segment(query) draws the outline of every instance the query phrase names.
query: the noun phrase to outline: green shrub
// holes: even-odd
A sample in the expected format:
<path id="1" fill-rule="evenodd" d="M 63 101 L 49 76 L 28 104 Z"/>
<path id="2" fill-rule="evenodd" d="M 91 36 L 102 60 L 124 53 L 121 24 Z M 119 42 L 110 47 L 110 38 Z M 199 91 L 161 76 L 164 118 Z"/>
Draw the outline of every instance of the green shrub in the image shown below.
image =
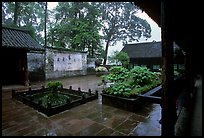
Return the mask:
<path id="1" fill-rule="evenodd" d="M 49 104 L 53 107 L 54 106 L 58 106 L 66 104 L 66 103 L 71 101 L 71 98 L 69 96 L 65 95 L 61 95 L 57 93 L 50 93 L 46 94 L 46 95 L 42 97 L 42 104 L 44 107 L 48 107 L 48 103 Z"/>
<path id="2" fill-rule="evenodd" d="M 129 97 L 133 95 L 141 94 L 146 92 L 159 85 L 160 83 L 161 85 L 161 80 L 156 80 L 152 81 L 152 82 L 148 84 L 143 86 L 143 87 L 136 88 L 135 86 L 135 88 L 130 90 L 128 93 L 124 93 L 125 98 L 126 97 Z"/>
<path id="3" fill-rule="evenodd" d="M 71 100 L 69 96 L 60 94 L 58 93 L 62 87 L 63 85 L 61 81 L 51 81 L 49 82 L 48 82 L 47 86 L 50 91 L 49 93 L 42 97 L 42 104 L 46 107 L 48 107 L 48 103 L 49 104 L 52 106 L 57 106 L 65 104 Z"/>
<path id="4" fill-rule="evenodd" d="M 110 68 L 110 74 L 102 76 L 102 83 L 100 83 L 105 85 L 108 82 L 114 83 L 109 87 L 108 88 L 104 88 L 103 92 L 114 95 L 125 96 L 123 97 L 128 97 L 132 95 L 136 95 L 143 92 L 147 91 L 160 84 L 161 82 L 162 81 L 158 79 L 156 73 L 150 71 L 148 68 L 144 67 L 137 66 L 132 69 L 129 71 L 125 68 L 121 66 L 118 66 Z"/>
<path id="5" fill-rule="evenodd" d="M 106 82 L 121 82 L 125 80 L 123 79 L 126 79 L 128 75 L 128 69 L 125 68 L 121 66 L 114 66 L 110 68 L 109 73 L 108 75 L 102 76 L 102 80 Z"/>
<path id="6" fill-rule="evenodd" d="M 131 81 L 133 81 L 133 85 L 136 84 L 142 87 L 142 86 L 146 85 L 150 83 L 154 80 L 157 79 L 156 73 L 153 72 L 148 69 L 147 67 L 136 66 L 132 69 L 131 69 L 129 73 L 130 73 L 130 78 L 134 80 Z"/>
<path id="7" fill-rule="evenodd" d="M 63 85 L 62 82 L 58 81 L 52 81 L 48 82 L 47 86 L 51 92 L 58 92 Z"/>

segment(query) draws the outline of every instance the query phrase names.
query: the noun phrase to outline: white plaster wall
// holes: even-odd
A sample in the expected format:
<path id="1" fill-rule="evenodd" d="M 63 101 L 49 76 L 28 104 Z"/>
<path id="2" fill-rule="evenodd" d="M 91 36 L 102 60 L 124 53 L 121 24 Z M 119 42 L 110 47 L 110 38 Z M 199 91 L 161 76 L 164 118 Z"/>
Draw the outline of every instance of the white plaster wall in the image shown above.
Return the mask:
<path id="1" fill-rule="evenodd" d="M 67 51 L 50 48 L 47 48 L 46 51 L 46 63 L 45 76 L 46 80 L 59 78 L 61 77 L 76 76 L 83 75 L 87 75 L 87 53 L 81 52 L 71 51 Z"/>
<path id="2" fill-rule="evenodd" d="M 55 53 L 54 60 L 54 71 L 67 71 L 80 70 L 84 69 L 82 67 L 82 55 L 80 54 L 74 53 L 76 54 L 68 53 Z"/>

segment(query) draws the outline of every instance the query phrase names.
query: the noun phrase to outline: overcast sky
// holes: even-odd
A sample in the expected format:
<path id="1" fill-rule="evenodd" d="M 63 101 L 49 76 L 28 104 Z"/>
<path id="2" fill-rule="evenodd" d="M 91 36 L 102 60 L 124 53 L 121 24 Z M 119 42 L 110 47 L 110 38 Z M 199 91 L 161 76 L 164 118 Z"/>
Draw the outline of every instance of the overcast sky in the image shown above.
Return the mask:
<path id="1" fill-rule="evenodd" d="M 142 38 L 138 41 L 140 42 L 131 42 L 134 43 L 148 42 L 157 41 L 161 41 L 161 28 L 149 17 L 146 13 L 141 11 L 140 13 L 139 11 L 137 15 L 141 18 L 144 19 L 146 19 L 149 24 L 150 24 L 151 28 L 151 38 L 147 39 L 147 40 Z M 117 50 L 118 51 L 120 51 L 123 47 L 122 43 L 120 42 L 119 42 L 114 46 L 110 46 L 108 52 L 108 56 L 112 54 L 113 52 Z M 56 7 L 56 6 L 58 2 L 48 2 L 48 9 L 50 9 L 50 10 Z"/>

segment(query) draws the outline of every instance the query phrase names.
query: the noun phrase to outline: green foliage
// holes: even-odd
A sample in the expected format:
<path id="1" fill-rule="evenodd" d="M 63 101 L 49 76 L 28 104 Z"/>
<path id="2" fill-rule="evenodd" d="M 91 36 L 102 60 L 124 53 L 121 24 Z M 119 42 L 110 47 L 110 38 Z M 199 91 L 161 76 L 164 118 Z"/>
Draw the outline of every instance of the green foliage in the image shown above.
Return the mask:
<path id="1" fill-rule="evenodd" d="M 104 76 L 102 76 L 102 80 L 105 82 L 121 82 L 125 81 L 125 80 L 128 76 L 130 74 L 126 73 L 129 71 L 127 69 L 121 66 L 114 66 L 110 68 L 109 71 L 110 73 L 108 75 Z"/>
<path id="2" fill-rule="evenodd" d="M 94 5 L 94 4 L 86 2 L 60 2 L 56 8 L 54 13 L 56 21 L 56 23 L 51 26 L 48 36 L 49 44 L 56 47 L 62 47 L 79 51 L 87 51 L 88 53 L 88 57 L 96 57 L 102 53 L 103 52 L 103 48 L 100 41 L 101 40 L 101 36 L 99 35 L 99 31 L 101 27 L 101 23 L 98 20 L 99 14 L 100 16 L 99 11 Z"/>
<path id="3" fill-rule="evenodd" d="M 130 59 L 127 53 L 122 51 L 120 52 L 116 55 L 116 59 L 121 62 L 123 66 L 127 66 L 129 64 L 130 60 Z"/>
<path id="4" fill-rule="evenodd" d="M 118 82 L 113 85 L 112 86 L 107 88 L 106 91 L 107 92 L 110 94 L 115 95 L 123 95 L 127 93 L 131 90 L 131 86 L 130 83 L 128 83 L 124 81 L 125 82 Z"/>
<path id="5" fill-rule="evenodd" d="M 44 10 L 44 6 L 42 6 L 42 3 L 44 2 L 39 3 L 41 2 L 2 2 L 2 24 L 8 25 L 14 27 L 23 27 L 28 28 L 31 33 L 32 37 L 35 38 L 42 44 L 44 43 L 44 40 L 40 33 L 41 32 L 44 30 L 44 16 L 45 18 Z M 14 25 L 14 15 L 16 16 L 17 20 L 17 25 L 18 26 Z M 15 11 L 15 5 L 18 4 L 18 8 L 16 12 Z"/>
<path id="6" fill-rule="evenodd" d="M 63 85 L 62 82 L 58 81 L 51 81 L 49 82 L 48 82 L 47 86 L 50 90 L 52 92 L 58 92 Z"/>
<path id="7" fill-rule="evenodd" d="M 71 100 L 71 98 L 69 96 L 56 93 L 49 93 L 47 94 L 41 98 L 42 102 L 42 104 L 44 107 L 48 107 L 48 105 L 50 105 L 52 106 L 50 107 L 63 105 L 70 102 Z"/>
<path id="8" fill-rule="evenodd" d="M 88 57 L 99 57 L 103 56 L 105 64 L 108 52 L 108 47 L 115 44 L 119 41 L 123 41 L 123 43 L 127 43 L 129 41 L 138 41 L 142 37 L 150 38 L 151 34 L 151 30 L 150 26 L 147 21 L 140 18 L 135 15 L 139 9 L 133 5 L 129 2 L 59 2 L 56 8 L 51 11 L 46 9 L 46 2 L 2 2 L 2 24 L 13 25 L 15 15 L 17 22 L 16 22 L 18 27 L 24 26 L 29 27 L 33 27 L 35 31 L 35 38 L 41 43 L 39 44 L 44 44 L 44 39 L 40 32 L 45 31 L 45 25 L 47 25 L 48 30 L 47 41 L 47 45 L 55 47 L 62 47 L 70 49 L 84 51 L 88 51 Z M 101 43 L 101 39 L 105 39 L 106 47 L 104 51 L 104 49 Z M 99 35 L 99 32 L 102 28 L 103 36 Z M 19 8 L 15 11 L 16 6 Z M 47 21 L 46 19 L 47 14 Z"/>
<path id="9" fill-rule="evenodd" d="M 25 27 L 21 27 L 23 28 L 27 30 L 28 30 L 29 33 L 33 39 L 36 39 L 36 35 L 35 30 L 33 26 L 23 26 Z"/>
<path id="10" fill-rule="evenodd" d="M 126 97 L 133 96 L 151 89 L 161 83 L 161 80 L 157 78 L 156 74 L 145 67 L 143 67 L 137 66 L 132 69 L 129 71 L 125 68 L 121 66 L 115 66 L 111 68 L 110 69 L 110 74 L 102 76 L 102 83 L 100 84 L 113 83 L 110 87 L 104 88 L 104 93 L 108 93 L 109 94 L 122 96 Z"/>
<path id="11" fill-rule="evenodd" d="M 71 101 L 71 98 L 69 96 L 62 94 L 59 93 L 61 88 L 62 88 L 62 84 L 63 85 L 61 81 L 50 81 L 49 83 L 48 81 L 47 87 L 49 88 L 49 92 L 46 94 L 41 98 L 38 100 L 42 100 L 42 104 L 44 107 L 48 107 L 50 104 L 53 108 L 53 106 L 59 106 Z"/>
<path id="12" fill-rule="evenodd" d="M 133 80 L 133 84 L 136 84 L 142 86 L 146 85 L 152 82 L 152 80 L 156 79 L 156 73 L 152 72 L 146 67 L 135 66 L 132 70 L 131 68 L 130 75 L 131 79 Z"/>
<path id="13" fill-rule="evenodd" d="M 130 59 L 127 53 L 122 51 L 121 52 L 117 51 L 115 51 L 113 55 L 109 57 L 109 59 L 112 63 L 116 63 L 116 65 L 122 64 L 123 67 L 125 67 L 129 64 L 130 60 Z"/>
<path id="14" fill-rule="evenodd" d="M 154 88 L 154 87 L 159 85 L 160 83 L 161 85 L 161 80 L 156 80 L 152 81 L 152 82 L 141 87 L 136 87 L 125 93 L 123 95 L 126 97 L 135 96 L 133 95 L 141 94 L 150 90 Z"/>
<path id="15" fill-rule="evenodd" d="M 101 14 L 102 12 L 101 19 L 104 24 L 102 28 L 102 30 L 104 38 L 106 45 L 105 51 L 104 62 L 103 64 L 106 64 L 106 62 L 108 51 L 108 47 L 116 44 L 116 42 L 121 41 L 124 43 L 135 41 L 138 41 L 141 37 L 150 38 L 151 36 L 151 28 L 147 21 L 136 16 L 136 14 L 138 11 L 137 7 L 136 7 L 129 2 L 101 2 L 96 4 L 100 10 Z"/>

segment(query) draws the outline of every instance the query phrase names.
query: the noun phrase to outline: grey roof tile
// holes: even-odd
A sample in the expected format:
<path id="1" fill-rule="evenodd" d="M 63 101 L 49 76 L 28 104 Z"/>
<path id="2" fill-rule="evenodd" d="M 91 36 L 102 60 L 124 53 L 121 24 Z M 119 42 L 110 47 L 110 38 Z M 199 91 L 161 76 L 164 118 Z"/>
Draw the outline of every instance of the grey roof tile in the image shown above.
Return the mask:
<path id="1" fill-rule="evenodd" d="M 6 27 L 2 27 L 2 47 L 15 48 L 20 48 L 28 50 L 44 50 L 43 46 L 42 46 L 35 40 L 34 40 L 28 32 L 28 31 L 16 28 Z"/>
<path id="2" fill-rule="evenodd" d="M 121 51 L 128 53 L 129 57 L 132 58 L 146 58 L 157 57 L 161 57 L 161 42 L 145 42 L 147 43 L 142 43 L 130 44 L 126 44 L 122 50 Z"/>
<path id="3" fill-rule="evenodd" d="M 157 42 L 150 42 L 140 43 L 130 44 L 126 44 L 121 51 L 128 53 L 129 57 L 132 58 L 151 58 L 162 57 L 161 45 L 161 41 Z M 178 48 L 178 44 L 177 46 L 175 42 L 174 44 L 174 48 Z"/>

